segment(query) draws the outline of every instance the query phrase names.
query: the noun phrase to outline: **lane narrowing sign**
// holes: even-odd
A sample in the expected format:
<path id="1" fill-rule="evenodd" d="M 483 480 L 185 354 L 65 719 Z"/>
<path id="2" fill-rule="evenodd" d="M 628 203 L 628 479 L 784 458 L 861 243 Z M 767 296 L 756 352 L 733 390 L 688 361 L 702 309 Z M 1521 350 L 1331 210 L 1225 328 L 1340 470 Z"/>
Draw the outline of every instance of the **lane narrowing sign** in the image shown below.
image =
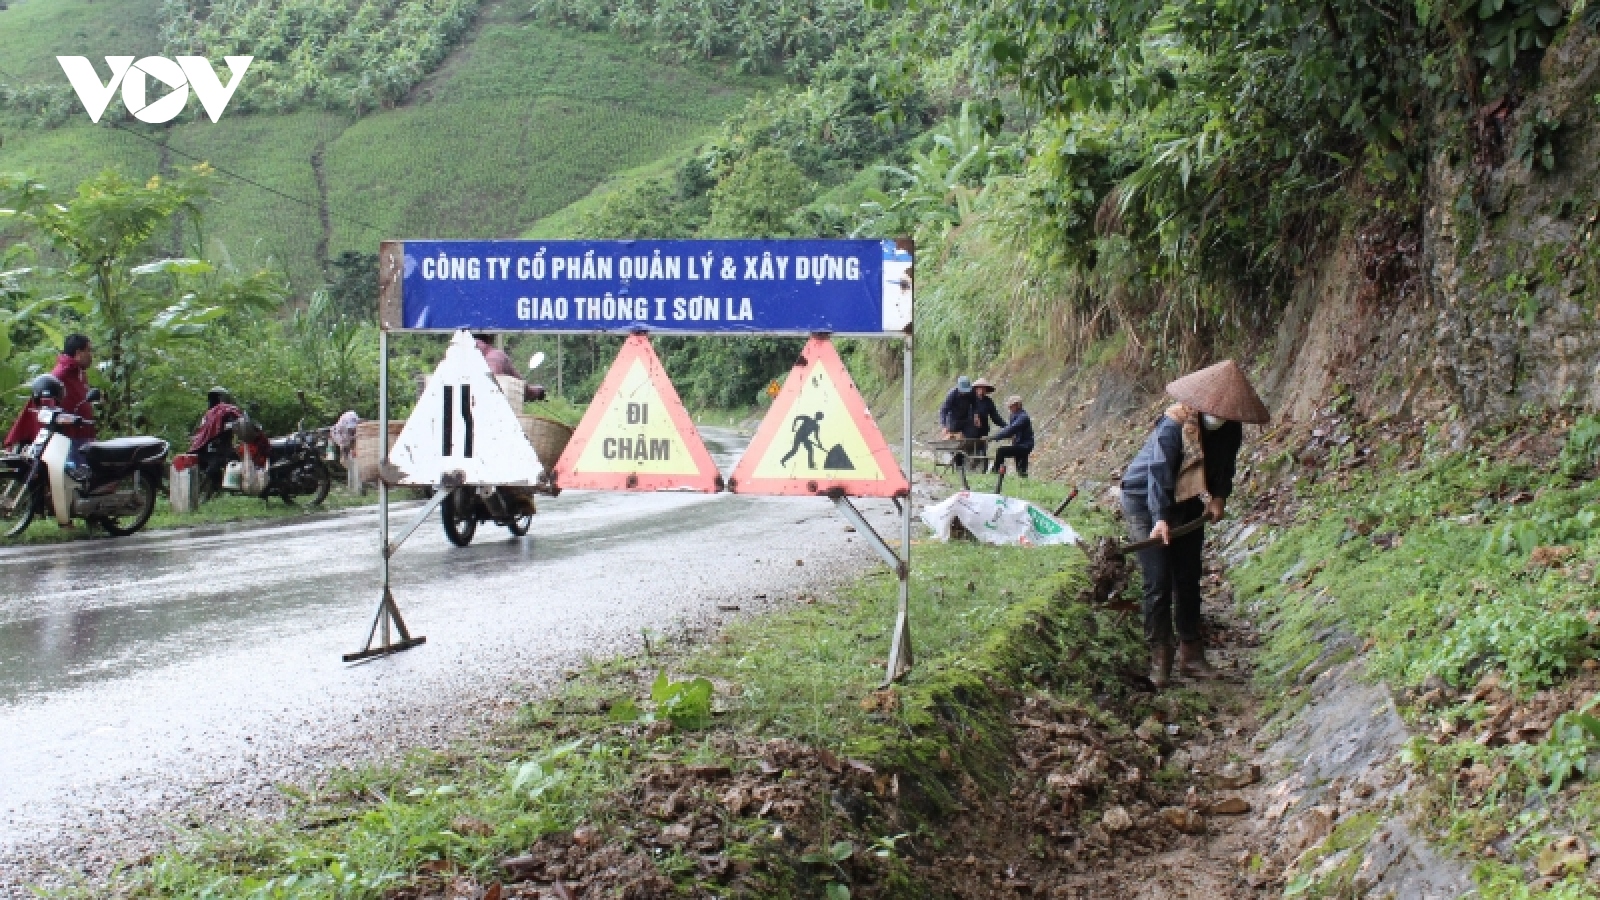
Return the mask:
<path id="1" fill-rule="evenodd" d="M 383 478 L 391 484 L 437 486 L 447 476 L 463 485 L 534 485 L 543 469 L 511 406 L 469 332 L 458 331 L 389 454 Z"/>

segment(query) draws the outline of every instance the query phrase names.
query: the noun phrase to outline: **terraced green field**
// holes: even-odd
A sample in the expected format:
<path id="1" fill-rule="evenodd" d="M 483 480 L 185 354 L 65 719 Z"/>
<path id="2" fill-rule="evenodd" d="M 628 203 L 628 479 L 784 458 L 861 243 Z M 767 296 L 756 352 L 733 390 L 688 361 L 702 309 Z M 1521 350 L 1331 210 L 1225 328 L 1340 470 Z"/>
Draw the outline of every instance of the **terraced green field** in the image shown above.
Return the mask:
<path id="1" fill-rule="evenodd" d="M 526 2 L 490 4 L 475 30 L 438 72 L 420 85 L 404 105 L 356 120 L 331 112 L 305 111 L 282 115 L 229 114 L 216 124 L 194 120 L 198 104 L 171 126 L 114 127 L 81 121 L 51 129 L 0 119 L 0 171 L 24 171 L 62 188 L 110 166 L 139 177 L 199 159 L 275 189 L 291 200 L 221 174 L 203 229 L 209 247 L 244 268 L 271 264 L 288 272 L 300 292 L 322 283 L 321 260 L 345 250 L 373 250 L 382 238 L 514 238 L 587 195 L 614 175 L 687 153 L 762 82 L 663 64 L 616 38 L 561 29 L 525 18 Z M 62 78 L 54 54 L 152 53 L 159 0 L 15 0 L 0 16 L 0 69 L 18 79 Z"/>

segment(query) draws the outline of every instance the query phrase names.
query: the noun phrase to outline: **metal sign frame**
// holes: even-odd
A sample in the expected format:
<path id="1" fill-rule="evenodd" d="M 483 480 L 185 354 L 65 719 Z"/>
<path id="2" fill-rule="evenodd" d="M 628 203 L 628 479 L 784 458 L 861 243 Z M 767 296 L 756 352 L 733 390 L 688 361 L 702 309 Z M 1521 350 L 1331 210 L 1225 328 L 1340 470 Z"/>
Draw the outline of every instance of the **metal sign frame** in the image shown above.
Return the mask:
<path id="1" fill-rule="evenodd" d="M 440 484 L 433 498 L 395 541 L 390 541 L 389 484 L 383 472 L 389 456 L 389 332 L 448 334 L 467 328 L 475 332 L 499 334 L 526 333 L 562 335 L 642 333 L 681 336 L 750 337 L 758 336 L 833 337 L 901 340 L 903 348 L 903 440 L 901 465 L 909 488 L 903 504 L 895 500 L 901 514 L 898 552 L 877 532 L 841 490 L 825 494 L 895 573 L 899 582 L 897 608 L 884 680 L 885 686 L 903 676 L 914 664 L 909 622 L 914 472 L 913 463 L 913 432 L 914 320 L 910 299 L 914 277 L 914 242 L 908 238 L 879 242 L 904 257 L 903 276 L 896 284 L 906 292 L 906 323 L 901 331 L 876 331 L 718 330 L 653 328 L 647 323 L 629 323 L 623 331 L 616 328 L 513 328 L 455 323 L 406 327 L 403 318 L 403 282 L 407 269 L 402 241 L 383 241 L 379 258 L 379 362 L 378 481 L 382 595 L 363 649 L 343 656 L 344 662 L 359 662 L 396 653 L 424 643 L 427 638 L 410 634 L 392 594 L 390 559 L 403 543 L 432 514 L 452 485 Z M 825 239 L 806 242 L 825 245 Z M 547 240 L 544 245 L 564 243 Z"/>

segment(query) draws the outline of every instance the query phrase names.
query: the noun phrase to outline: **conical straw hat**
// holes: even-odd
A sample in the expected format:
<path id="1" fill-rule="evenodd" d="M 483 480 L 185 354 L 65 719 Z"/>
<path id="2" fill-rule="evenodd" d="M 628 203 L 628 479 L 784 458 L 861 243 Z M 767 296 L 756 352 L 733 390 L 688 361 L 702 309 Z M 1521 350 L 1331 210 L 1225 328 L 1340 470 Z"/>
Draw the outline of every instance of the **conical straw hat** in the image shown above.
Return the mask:
<path id="1" fill-rule="evenodd" d="M 1169 395 L 1196 410 L 1226 419 L 1245 423 L 1264 424 L 1270 422 L 1270 414 L 1238 365 L 1230 359 L 1189 374 L 1168 384 L 1165 389 Z"/>

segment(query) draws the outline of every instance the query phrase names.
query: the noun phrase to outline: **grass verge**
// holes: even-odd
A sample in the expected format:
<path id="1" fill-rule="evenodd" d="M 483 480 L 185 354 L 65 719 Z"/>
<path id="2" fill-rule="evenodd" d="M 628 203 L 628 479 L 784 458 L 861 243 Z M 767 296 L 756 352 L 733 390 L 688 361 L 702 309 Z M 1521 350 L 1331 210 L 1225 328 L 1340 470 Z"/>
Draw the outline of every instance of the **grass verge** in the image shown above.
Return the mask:
<path id="1" fill-rule="evenodd" d="M 1267 639 L 1259 663 L 1270 688 L 1288 688 L 1364 651 L 1369 675 L 1389 682 L 1417 734 L 1406 748 L 1405 760 L 1422 779 L 1419 820 L 1433 837 L 1476 860 L 1478 888 L 1485 898 L 1600 896 L 1584 872 L 1600 825 L 1600 786 L 1588 781 L 1589 761 L 1600 749 L 1600 720 L 1589 714 L 1600 680 L 1595 676 L 1600 613 L 1594 562 L 1600 545 L 1600 481 L 1593 480 L 1600 421 L 1552 417 L 1479 432 L 1466 450 L 1445 450 L 1438 426 L 1408 430 L 1338 419 L 1281 463 L 1298 466 L 1293 520 L 1250 536 L 1260 551 L 1233 575 L 1239 600 L 1261 618 Z M 1266 690 L 1263 695 L 1289 697 L 1290 690 Z"/>
<path id="2" fill-rule="evenodd" d="M 150 531 L 197 527 L 248 521 L 288 520 L 324 512 L 376 504 L 378 496 L 374 492 L 361 496 L 334 489 L 320 506 L 312 507 L 302 501 L 290 506 L 277 498 L 269 500 L 238 496 L 220 496 L 189 515 L 172 513 L 166 497 L 158 496 L 155 511 L 145 530 Z M 59 527 L 52 517 L 37 517 L 22 535 L 12 538 L 0 538 L 0 547 L 51 544 L 109 538 L 105 532 L 77 520 L 68 528 Z"/>
<path id="3" fill-rule="evenodd" d="M 82 885 L 63 896 L 328 898 L 437 897 L 466 883 L 475 891 L 521 873 L 547 882 L 584 878 L 588 896 L 618 896 L 926 897 L 905 859 L 917 844 L 938 845 L 938 820 L 980 792 L 1001 793 L 1010 778 L 1011 709 L 1021 693 L 1047 689 L 1087 710 L 1103 709 L 1126 690 L 1117 673 L 1137 650 L 1130 623 L 1077 603 L 1083 557 L 1074 547 L 1019 548 L 956 543 L 918 546 L 912 624 L 918 664 L 900 684 L 878 689 L 898 584 L 887 574 L 871 574 L 836 592 L 734 624 L 704 643 L 652 646 L 646 655 L 594 663 L 552 696 L 527 704 L 488 737 L 446 752 L 417 752 L 402 760 L 336 772 L 315 785 L 281 788 L 294 801 L 283 819 L 217 828 L 146 863 L 117 871 L 108 884 Z"/>

